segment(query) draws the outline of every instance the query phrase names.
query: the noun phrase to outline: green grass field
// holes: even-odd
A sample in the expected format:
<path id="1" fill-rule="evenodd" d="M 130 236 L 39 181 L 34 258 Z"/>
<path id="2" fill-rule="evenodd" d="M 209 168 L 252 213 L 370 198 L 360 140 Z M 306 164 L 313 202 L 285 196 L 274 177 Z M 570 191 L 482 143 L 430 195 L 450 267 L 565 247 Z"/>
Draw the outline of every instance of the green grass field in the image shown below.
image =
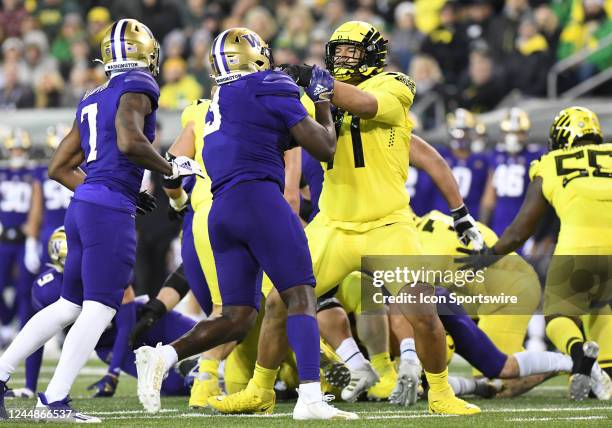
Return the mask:
<path id="1" fill-rule="evenodd" d="M 380 427 L 409 426 L 437 427 L 441 426 L 474 428 L 540 426 L 553 427 L 612 426 L 612 402 L 590 400 L 580 403 L 570 402 L 565 396 L 566 375 L 554 378 L 526 394 L 515 399 L 470 400 L 482 408 L 483 414 L 470 417 L 450 417 L 432 416 L 427 413 L 426 402 L 421 401 L 414 407 L 402 408 L 388 404 L 363 402 L 350 404 L 340 402 L 336 403 L 340 408 L 357 412 L 362 417 L 360 421 L 296 422 L 290 418 L 294 403 L 278 403 L 274 414 L 269 416 L 220 416 L 208 411 L 193 411 L 187 407 L 187 399 L 182 397 L 162 398 L 162 412 L 154 416 L 144 413 L 135 395 L 136 383 L 134 379 L 122 374 L 116 395 L 112 398 L 88 399 L 87 386 L 101 378 L 106 369 L 100 364 L 90 362 L 79 377 L 72 391 L 74 407 L 86 413 L 102 417 L 106 426 L 167 427 L 276 427 L 304 425 L 313 427 L 322 426 Z M 31 409 L 34 405 L 34 400 L 9 400 L 6 409 Z M 46 385 L 52 373 L 54 362 L 45 362 L 41 376 L 41 390 Z M 10 382 L 13 387 L 22 387 L 24 372 L 20 369 Z M 9 420 L 7 426 L 29 426 L 32 422 Z M 467 372 L 467 367 L 454 365 L 450 368 L 453 373 Z"/>

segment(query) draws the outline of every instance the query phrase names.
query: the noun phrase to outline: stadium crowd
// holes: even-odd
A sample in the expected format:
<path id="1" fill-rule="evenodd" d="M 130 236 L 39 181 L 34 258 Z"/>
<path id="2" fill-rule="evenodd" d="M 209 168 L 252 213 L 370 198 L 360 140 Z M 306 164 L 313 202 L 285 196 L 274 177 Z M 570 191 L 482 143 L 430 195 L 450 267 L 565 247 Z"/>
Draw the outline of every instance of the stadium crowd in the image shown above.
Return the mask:
<path id="1" fill-rule="evenodd" d="M 101 65 L 95 62 L 102 34 L 111 21 L 127 16 L 134 17 L 149 26 L 163 46 L 160 108 L 182 109 L 193 99 L 209 94 L 212 82 L 207 59 L 211 41 L 221 30 L 234 26 L 245 26 L 259 33 L 273 48 L 276 63 L 321 64 L 325 42 L 338 24 L 351 19 L 364 20 L 378 26 L 390 41 L 389 68 L 409 74 L 416 82 L 418 93 L 413 110 L 421 119 L 425 128 L 433 126 L 434 110 L 442 105 L 447 112 L 459 106 L 475 112 L 491 111 L 512 90 L 530 98 L 546 95 L 546 75 L 554 63 L 586 47 L 593 48 L 612 31 L 612 0 L 417 0 L 413 1 L 339 0 L 238 0 L 136 0 L 127 2 L 115 0 L 3 0 L 0 15 L 1 72 L 0 77 L 0 108 L 23 108 L 72 107 L 86 90 L 100 84 L 105 78 Z M 596 53 L 561 78 L 562 89 L 585 79 L 612 65 L 612 46 Z"/>

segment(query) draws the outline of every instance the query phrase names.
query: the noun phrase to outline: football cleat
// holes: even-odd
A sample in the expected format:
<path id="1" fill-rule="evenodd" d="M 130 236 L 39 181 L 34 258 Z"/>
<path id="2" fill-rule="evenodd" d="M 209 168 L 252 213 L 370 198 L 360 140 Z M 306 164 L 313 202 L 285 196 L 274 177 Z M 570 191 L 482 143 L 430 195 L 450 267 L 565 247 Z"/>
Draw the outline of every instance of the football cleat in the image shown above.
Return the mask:
<path id="1" fill-rule="evenodd" d="M 415 404 L 417 400 L 421 374 L 422 369 L 419 363 L 417 363 L 410 361 L 402 361 L 400 363 L 398 373 L 396 386 L 389 397 L 389 401 L 394 404 L 405 406 L 409 406 Z"/>
<path id="2" fill-rule="evenodd" d="M 4 398 L 5 394 L 8 389 L 6 385 L 6 382 L 2 381 L 0 381 L 0 421 L 8 419 L 8 414 L 7 414 L 4 402 Z"/>
<path id="3" fill-rule="evenodd" d="M 69 397 L 67 397 L 62 400 L 50 403 L 49 404 L 43 392 L 38 394 L 38 400 L 34 412 L 37 416 L 37 420 L 41 421 L 54 422 L 85 423 L 100 423 L 103 421 L 99 418 L 94 416 L 86 415 L 78 411 L 71 407 Z"/>
<path id="4" fill-rule="evenodd" d="M 472 415 L 482 413 L 479 407 L 456 397 L 449 386 L 449 391 L 444 393 L 433 393 L 429 390 L 428 395 L 429 409 L 429 413 L 435 414 L 456 415 Z"/>
<path id="5" fill-rule="evenodd" d="M 293 411 L 293 420 L 351 420 L 360 419 L 356 413 L 344 411 L 338 409 L 327 403 L 335 398 L 333 395 L 325 395 L 321 394 L 321 399 L 310 403 L 307 403 L 300 395 Z"/>
<path id="6" fill-rule="evenodd" d="M 351 402 L 355 402 L 363 392 L 367 391 L 371 387 L 379 381 L 379 378 L 375 371 L 369 362 L 367 362 L 357 370 L 351 370 L 351 378 L 349 384 L 341 391 L 341 396 L 344 401 Z"/>
<path id="7" fill-rule="evenodd" d="M 347 386 L 350 382 L 351 378 L 351 373 L 349 369 L 341 362 L 332 362 L 324 367 L 322 367 L 323 375 L 326 381 L 331 385 L 338 388 L 343 388 Z"/>
<path id="8" fill-rule="evenodd" d="M 258 387 L 251 378 L 245 389 L 233 394 L 222 396 L 223 395 L 208 397 L 208 405 L 214 410 L 223 414 L 271 414 L 275 406 L 275 393 L 273 389 L 266 389 Z"/>
<path id="9" fill-rule="evenodd" d="M 208 406 L 208 397 L 220 396 L 223 393 L 219 387 L 218 377 L 213 375 L 210 373 L 198 373 L 194 381 L 191 391 L 189 402 L 189 407 L 196 408 L 203 408 Z"/>
<path id="10" fill-rule="evenodd" d="M 474 393 L 474 395 L 479 396 L 483 398 L 489 399 L 495 397 L 496 394 L 502 390 L 504 386 L 503 382 L 499 379 L 494 379 L 480 378 L 475 380 L 476 386 Z"/>
<path id="11" fill-rule="evenodd" d="M 367 396 L 368 400 L 372 401 L 376 401 L 387 400 L 395 389 L 398 379 L 398 375 L 394 368 L 391 368 L 384 373 L 380 378 L 380 379 L 375 385 L 368 389 Z"/>
<path id="12" fill-rule="evenodd" d="M 582 371 L 582 373 L 573 373 L 569 379 L 569 396 L 571 400 L 580 401 L 587 399 L 591 390 L 591 377 L 587 374 L 583 374 L 585 369 L 589 369 L 587 373 L 592 373 L 592 368 L 597 358 L 599 351 L 599 346 L 594 342 L 590 341 L 583 344 L 583 348 L 584 356 L 581 361 L 575 362 L 579 366 L 577 371 Z"/>
<path id="13" fill-rule="evenodd" d="M 161 407 L 160 392 L 163 379 L 166 371 L 164 358 L 161 349 L 161 343 L 155 348 L 148 346 L 142 346 L 135 351 L 136 358 L 135 362 L 138 376 L 137 385 L 137 390 L 139 401 L 148 413 L 157 413 Z"/>
<path id="14" fill-rule="evenodd" d="M 34 392 L 28 388 L 18 388 L 16 389 L 8 389 L 4 394 L 4 398 L 17 398 L 30 399 L 34 397 Z"/>
<path id="15" fill-rule="evenodd" d="M 612 399 L 612 381 L 607 373 L 601 369 L 601 368 L 596 362 L 593 366 L 591 373 L 591 389 L 595 396 L 600 400 L 608 400 Z"/>

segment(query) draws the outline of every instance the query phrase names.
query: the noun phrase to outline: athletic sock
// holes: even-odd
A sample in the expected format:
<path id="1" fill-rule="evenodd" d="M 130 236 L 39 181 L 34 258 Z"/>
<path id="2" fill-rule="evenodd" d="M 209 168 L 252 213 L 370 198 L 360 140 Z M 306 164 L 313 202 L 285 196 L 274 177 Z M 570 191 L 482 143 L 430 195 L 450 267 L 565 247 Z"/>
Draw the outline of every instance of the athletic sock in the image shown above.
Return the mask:
<path id="1" fill-rule="evenodd" d="M 584 336 L 574 321 L 567 317 L 557 317 L 548 322 L 546 329 L 546 333 L 557 349 L 566 354 L 570 355 L 570 350 L 575 342 L 584 342 Z"/>
<path id="2" fill-rule="evenodd" d="M 400 343 L 400 354 L 401 352 L 400 359 L 403 361 L 409 361 L 413 363 L 419 364 L 420 362 L 416 350 L 414 338 L 404 338 Z"/>
<path id="3" fill-rule="evenodd" d="M 520 377 L 523 377 L 536 374 L 541 374 L 553 372 L 570 372 L 573 366 L 573 362 L 571 358 L 566 355 L 555 352 L 544 352 L 522 351 L 524 352 L 515 353 L 514 357 L 517 361 L 519 368 Z"/>
<path id="4" fill-rule="evenodd" d="M 304 314 L 295 314 L 288 316 L 286 323 L 287 336 L 289 344 L 294 352 L 296 357 L 298 376 L 301 381 L 313 381 L 318 382 L 320 378 L 320 338 L 317 321 L 315 317 Z"/>
<path id="5" fill-rule="evenodd" d="M 360 368 L 364 366 L 367 362 L 367 361 L 359 349 L 354 339 L 355 338 L 350 337 L 342 341 L 341 345 L 335 350 L 338 355 L 349 369 L 350 370 L 355 370 Z"/>
<path id="6" fill-rule="evenodd" d="M 321 401 L 322 399 L 321 387 L 320 382 L 311 382 L 307 383 L 301 383 L 299 386 L 299 393 L 300 397 L 305 403 L 309 404 L 315 402 Z"/>
<path id="7" fill-rule="evenodd" d="M 199 361 L 199 373 L 204 373 L 209 374 L 215 377 L 218 377 L 219 364 L 220 364 L 219 360 L 213 359 L 207 359 L 201 358 Z"/>
<path id="8" fill-rule="evenodd" d="M 476 390 L 476 380 L 473 378 L 468 378 L 452 376 L 448 376 L 448 382 L 456 396 L 459 396 L 473 394 Z"/>
<path id="9" fill-rule="evenodd" d="M 99 302 L 87 300 L 83 302 L 82 310 L 66 337 L 57 367 L 45 393 L 47 399 L 49 403 L 63 400 L 69 393 L 71 387 L 78 374 L 95 348 L 97 342 L 115 314 L 116 310 Z"/>
<path id="10" fill-rule="evenodd" d="M 430 373 L 425 371 L 426 378 L 429 385 L 429 389 L 430 393 L 439 394 L 444 394 L 453 393 L 448 380 L 448 367 L 443 372 L 439 373 Z"/>
<path id="11" fill-rule="evenodd" d="M 81 307 L 67 300 L 61 298 L 37 313 L 29 320 L 0 358 L 0 381 L 7 381 L 10 376 L 21 362 L 43 345 L 53 336 L 75 320 L 81 311 Z"/>
<path id="12" fill-rule="evenodd" d="M 165 366 L 166 372 L 170 370 L 178 361 L 178 355 L 176 351 L 173 346 L 169 345 L 164 345 L 160 347 L 165 362 Z"/>
<path id="13" fill-rule="evenodd" d="M 384 375 L 388 372 L 394 370 L 393 364 L 392 364 L 389 352 L 384 352 L 371 356 L 371 362 L 374 369 L 381 378 Z"/>
<path id="14" fill-rule="evenodd" d="M 256 386 L 262 389 L 270 390 L 274 388 L 274 386 L 278 372 L 279 372 L 279 368 L 275 369 L 268 369 L 261 366 L 256 362 L 252 379 Z"/>

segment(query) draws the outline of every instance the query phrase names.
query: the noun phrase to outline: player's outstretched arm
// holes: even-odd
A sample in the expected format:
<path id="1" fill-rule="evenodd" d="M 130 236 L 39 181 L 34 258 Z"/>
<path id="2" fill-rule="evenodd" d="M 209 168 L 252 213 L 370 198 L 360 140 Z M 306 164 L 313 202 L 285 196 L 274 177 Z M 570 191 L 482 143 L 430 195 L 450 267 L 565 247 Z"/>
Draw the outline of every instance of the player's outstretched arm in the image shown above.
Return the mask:
<path id="1" fill-rule="evenodd" d="M 133 162 L 147 169 L 161 173 L 165 175 L 172 175 L 172 168 L 168 161 L 163 158 L 151 144 L 144 133 L 144 129 L 145 117 L 152 112 L 152 108 L 151 101 L 147 95 L 139 93 L 128 93 L 122 94 L 115 120 L 115 124 L 117 136 L 117 144 L 120 151 L 124 154 Z"/>
<path id="2" fill-rule="evenodd" d="M 334 124 L 331 112 L 331 106 L 329 101 L 322 100 L 315 103 L 315 113 L 316 121 L 308 116 L 295 125 L 290 130 L 291 134 L 298 144 L 308 151 L 313 157 L 322 162 L 327 162 L 333 160 L 336 148 L 336 136 Z"/>
<path id="3" fill-rule="evenodd" d="M 334 93 L 332 99 L 332 103 L 336 106 L 346 111 L 363 119 L 370 119 L 375 117 L 378 110 L 378 102 L 375 96 L 352 85 L 343 82 L 335 81 L 334 84 Z"/>
<path id="4" fill-rule="evenodd" d="M 444 159 L 438 152 L 438 151 L 420 137 L 416 135 L 412 134 L 410 145 L 410 164 L 415 167 L 424 171 L 431 177 L 437 187 L 443 195 L 451 210 L 459 207 L 464 204 L 455 178 L 450 168 Z"/>
<path id="5" fill-rule="evenodd" d="M 72 130 L 66 135 L 53 155 L 48 168 L 48 176 L 73 191 L 85 180 L 85 174 L 80 166 L 85 159 L 80 143 L 80 133 L 75 119 Z"/>
<path id="6" fill-rule="evenodd" d="M 513 221 L 504 232 L 497 242 L 492 248 L 494 254 L 500 255 L 504 255 L 516 250 L 534 233 L 539 222 L 548 207 L 548 203 L 544 197 L 542 191 L 542 179 L 539 177 L 535 177 L 528 187 L 525 198 L 519 211 Z"/>

